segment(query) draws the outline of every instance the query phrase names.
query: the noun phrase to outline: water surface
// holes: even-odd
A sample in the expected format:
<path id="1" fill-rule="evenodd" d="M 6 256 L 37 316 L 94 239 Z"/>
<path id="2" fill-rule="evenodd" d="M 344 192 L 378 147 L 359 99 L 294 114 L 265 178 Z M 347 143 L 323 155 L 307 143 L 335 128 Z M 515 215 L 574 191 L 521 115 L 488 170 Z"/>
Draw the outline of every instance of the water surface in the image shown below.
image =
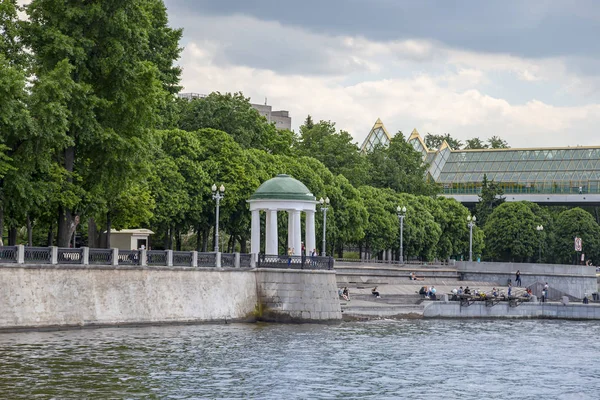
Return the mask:
<path id="1" fill-rule="evenodd" d="M 331 326 L 313 325 L 238 324 L 104 329 L 0 334 L 0 397 L 13 399 L 54 398 L 152 398 L 179 399 L 204 398 L 324 399 L 335 398 L 505 399 L 509 398 L 576 399 L 597 399 L 600 395 L 600 345 L 596 338 L 600 333 L 600 324 L 596 322 L 530 320 L 404 320 L 343 323 Z"/>

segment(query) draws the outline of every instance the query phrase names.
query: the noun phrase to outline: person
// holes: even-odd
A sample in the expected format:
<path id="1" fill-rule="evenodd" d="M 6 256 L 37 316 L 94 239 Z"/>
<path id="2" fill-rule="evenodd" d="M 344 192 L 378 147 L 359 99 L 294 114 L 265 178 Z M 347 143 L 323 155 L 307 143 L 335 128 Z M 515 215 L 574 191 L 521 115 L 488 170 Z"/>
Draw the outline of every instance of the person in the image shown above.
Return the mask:
<path id="1" fill-rule="evenodd" d="M 519 269 L 516 273 L 516 277 L 515 282 L 518 287 L 522 286 L 521 285 L 521 274 Z"/>
<path id="2" fill-rule="evenodd" d="M 512 291 L 512 284 L 510 283 L 508 283 L 508 297 L 511 297 Z"/>
<path id="3" fill-rule="evenodd" d="M 427 293 L 427 288 L 424 286 L 423 285 L 419 291 L 419 295 L 420 293 L 421 298 L 425 298 Z"/>
<path id="4" fill-rule="evenodd" d="M 464 290 L 464 294 L 469 295 L 471 294 L 470 290 L 468 286 L 466 286 L 466 288 Z"/>
<path id="5" fill-rule="evenodd" d="M 338 292 L 339 297 L 347 301 L 349 300 L 347 296 L 348 295 L 345 295 L 343 290 L 344 289 L 340 288 L 339 287 Z"/>
<path id="6" fill-rule="evenodd" d="M 494 297 L 498 297 L 498 290 L 494 287 L 492 290 L 492 296 Z"/>
<path id="7" fill-rule="evenodd" d="M 430 297 L 435 300 L 436 298 L 436 289 L 434 285 L 433 287 L 432 285 L 430 293 L 431 291 L 431 293 Z"/>
<path id="8" fill-rule="evenodd" d="M 301 242 L 301 255 L 305 255 L 305 249 L 306 251 L 305 247 L 304 242 Z"/>
<path id="9" fill-rule="evenodd" d="M 377 292 L 377 287 L 378 286 L 374 287 L 371 291 L 373 295 L 377 298 L 380 298 L 380 294 L 378 290 Z"/>
<path id="10" fill-rule="evenodd" d="M 587 292 L 586 294 L 585 292 L 583 300 L 583 304 L 589 304 L 589 300 L 587 296 Z"/>
<path id="11" fill-rule="evenodd" d="M 452 290 L 452 295 L 451 300 L 454 301 L 458 301 L 458 291 L 456 288 Z"/>
<path id="12" fill-rule="evenodd" d="M 315 248 L 313 248 L 313 250 L 311 252 L 311 262 L 312 266 L 316 266 L 317 262 L 316 261 L 316 256 L 317 258 L 318 254 Z"/>
<path id="13" fill-rule="evenodd" d="M 416 277 L 414 272 L 411 272 L 410 276 L 410 280 L 416 280 Z"/>
<path id="14" fill-rule="evenodd" d="M 292 248 L 288 247 L 288 268 L 291 264 L 293 252 Z"/>
<path id="15" fill-rule="evenodd" d="M 347 287 L 344 287 L 343 292 L 344 295 L 347 301 L 348 300 L 349 302 L 349 291 Z"/>
<path id="16" fill-rule="evenodd" d="M 458 290 L 458 293 L 456 294 L 461 295 L 463 294 L 463 288 L 461 285 Z"/>
<path id="17" fill-rule="evenodd" d="M 546 282 L 543 289 L 542 294 L 542 301 L 545 302 L 548 298 L 548 291 L 549 287 L 547 282 Z"/>

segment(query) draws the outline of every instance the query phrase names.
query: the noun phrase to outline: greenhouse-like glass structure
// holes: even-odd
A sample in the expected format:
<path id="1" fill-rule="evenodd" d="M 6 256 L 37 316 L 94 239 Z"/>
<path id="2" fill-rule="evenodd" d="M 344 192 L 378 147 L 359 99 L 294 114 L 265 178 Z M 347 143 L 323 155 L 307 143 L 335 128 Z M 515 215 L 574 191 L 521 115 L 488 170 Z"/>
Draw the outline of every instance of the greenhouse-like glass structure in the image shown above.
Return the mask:
<path id="1" fill-rule="evenodd" d="M 391 137 L 379 117 L 376 122 L 364 141 L 360 149 L 362 153 L 366 153 L 372 151 L 377 145 L 386 146 L 390 143 Z"/>
<path id="2" fill-rule="evenodd" d="M 445 141 L 439 149 L 429 150 L 415 129 L 407 141 L 423 155 L 424 162 L 429 165 L 428 176 L 441 185 L 445 194 L 476 194 L 480 192 L 483 179 L 485 174 L 488 180 L 496 182 L 506 194 L 600 194 L 600 147 L 530 148 L 525 148 L 462 150 L 452 150 Z"/>

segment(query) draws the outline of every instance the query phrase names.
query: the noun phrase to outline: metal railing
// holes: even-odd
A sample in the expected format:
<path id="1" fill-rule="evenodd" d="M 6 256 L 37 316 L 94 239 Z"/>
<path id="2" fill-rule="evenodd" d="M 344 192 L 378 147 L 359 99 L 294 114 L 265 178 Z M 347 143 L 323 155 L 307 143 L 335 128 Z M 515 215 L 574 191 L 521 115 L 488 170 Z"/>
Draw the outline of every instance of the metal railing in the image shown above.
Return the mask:
<path id="1" fill-rule="evenodd" d="M 127 266 L 144 266 L 221 267 L 231 268 L 240 266 L 248 269 L 253 266 L 253 259 L 251 254 L 230 253 L 217 253 L 213 252 L 201 253 L 193 251 L 149 250 L 129 250 L 89 248 L 85 247 L 78 248 L 39 247 L 19 246 L 0 246 L 0 263 L 35 264 L 65 264 Z"/>
<path id="2" fill-rule="evenodd" d="M 47 247 L 25 247 L 24 256 L 24 261 L 27 263 L 45 263 L 50 264 L 52 256 L 51 248 Z"/>
<path id="3" fill-rule="evenodd" d="M 17 261 L 17 246 L 3 246 L 5 247 L 0 247 L 0 262 L 7 263 L 16 263 Z"/>
<path id="4" fill-rule="evenodd" d="M 150 266 L 162 265 L 161 266 L 167 265 L 167 252 L 163 250 L 150 250 L 146 252 L 147 256 L 147 265 Z"/>
<path id="5" fill-rule="evenodd" d="M 234 267 L 235 265 L 235 254 L 231 253 L 221 253 L 221 266 L 224 267 Z"/>
<path id="6" fill-rule="evenodd" d="M 252 254 L 245 254 L 241 253 L 240 256 L 240 267 L 243 268 L 250 268 L 252 264 Z"/>
<path id="7" fill-rule="evenodd" d="M 58 263 L 63 264 L 83 264 L 83 248 L 57 248 L 57 257 Z"/>
<path id="8" fill-rule="evenodd" d="M 111 265 L 112 263 L 113 252 L 112 249 L 101 249 L 89 248 L 89 258 L 88 260 L 89 264 L 102 265 Z"/>
<path id="9" fill-rule="evenodd" d="M 172 262 L 173 266 L 192 266 L 192 252 L 182 251 L 173 251 L 173 253 Z"/>
<path id="10" fill-rule="evenodd" d="M 139 265 L 140 263 L 140 251 L 136 250 L 119 250 L 118 255 L 118 265 Z"/>
<path id="11" fill-rule="evenodd" d="M 257 267 L 262 268 L 302 269 L 331 270 L 334 268 L 334 257 L 308 256 L 303 255 L 299 256 L 271 255 L 259 254 Z"/>
<path id="12" fill-rule="evenodd" d="M 211 252 L 209 253 L 198 253 L 198 267 L 215 267 L 216 265 L 216 254 L 215 252 Z"/>

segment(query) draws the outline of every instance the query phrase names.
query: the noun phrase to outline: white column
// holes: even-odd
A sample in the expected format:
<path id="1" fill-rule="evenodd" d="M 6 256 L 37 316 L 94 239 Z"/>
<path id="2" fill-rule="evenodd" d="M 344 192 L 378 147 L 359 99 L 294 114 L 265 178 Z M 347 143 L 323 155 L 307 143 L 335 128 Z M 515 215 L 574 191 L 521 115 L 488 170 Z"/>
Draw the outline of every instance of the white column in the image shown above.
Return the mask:
<path id="1" fill-rule="evenodd" d="M 288 238 L 287 247 L 291 249 L 295 247 L 294 244 L 295 243 L 294 236 L 294 225 L 293 210 L 289 210 L 287 211 L 288 215 Z M 287 255 L 287 251 L 286 249 L 286 253 Z"/>
<path id="2" fill-rule="evenodd" d="M 315 228 L 315 211 L 306 211 L 306 215 L 305 219 L 306 223 L 305 241 L 306 249 L 306 255 L 310 255 L 313 249 L 316 249 Z"/>
<path id="3" fill-rule="evenodd" d="M 278 254 L 278 242 L 277 219 L 277 210 L 267 210 L 266 233 L 266 248 L 265 252 L 270 255 L 274 255 Z"/>
<path id="4" fill-rule="evenodd" d="M 301 229 L 301 211 L 297 210 L 293 210 L 293 231 L 294 255 L 301 255 L 301 244 L 302 240 Z"/>
<path id="5" fill-rule="evenodd" d="M 256 260 L 257 259 L 260 248 L 260 210 L 253 210 L 251 213 L 251 252 L 254 256 Z"/>

